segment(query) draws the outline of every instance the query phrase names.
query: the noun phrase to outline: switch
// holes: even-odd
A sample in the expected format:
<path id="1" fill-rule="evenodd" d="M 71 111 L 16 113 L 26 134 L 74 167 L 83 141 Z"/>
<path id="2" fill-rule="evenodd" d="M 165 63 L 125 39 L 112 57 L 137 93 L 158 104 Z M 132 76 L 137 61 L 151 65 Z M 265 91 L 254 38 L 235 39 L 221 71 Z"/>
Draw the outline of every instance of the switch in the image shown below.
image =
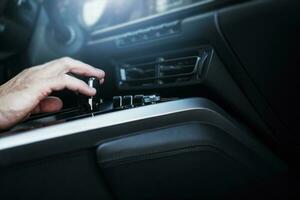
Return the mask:
<path id="1" fill-rule="evenodd" d="M 134 98 L 133 102 L 134 106 L 143 106 L 144 104 L 144 95 L 135 95 Z"/>
<path id="2" fill-rule="evenodd" d="M 113 99 L 113 108 L 116 109 L 121 109 L 123 105 L 122 104 L 122 97 L 120 96 L 114 96 Z"/>
<path id="3" fill-rule="evenodd" d="M 149 96 L 144 96 L 144 104 L 154 104 L 160 101 L 161 100 L 160 96 L 156 95 L 147 95 Z"/>
<path id="4" fill-rule="evenodd" d="M 133 106 L 133 96 L 131 95 L 126 95 L 128 96 L 124 96 L 123 99 L 122 103 L 123 107 L 128 108 L 134 107 Z"/>

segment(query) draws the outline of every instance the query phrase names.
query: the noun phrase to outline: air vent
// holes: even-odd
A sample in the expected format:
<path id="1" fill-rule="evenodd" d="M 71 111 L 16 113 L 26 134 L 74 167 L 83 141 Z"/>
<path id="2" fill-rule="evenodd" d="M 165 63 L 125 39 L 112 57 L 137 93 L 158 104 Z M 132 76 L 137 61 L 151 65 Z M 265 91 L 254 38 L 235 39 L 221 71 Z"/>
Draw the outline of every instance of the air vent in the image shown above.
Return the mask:
<path id="1" fill-rule="evenodd" d="M 202 71 L 203 65 L 209 54 L 204 51 L 200 54 L 198 53 L 191 55 L 181 57 L 177 55 L 175 56 L 171 56 L 147 58 L 130 61 L 120 65 L 119 69 L 119 73 L 120 77 L 119 86 L 124 87 L 152 87 L 169 84 L 177 84 L 200 80 L 199 79 L 199 73 Z"/>

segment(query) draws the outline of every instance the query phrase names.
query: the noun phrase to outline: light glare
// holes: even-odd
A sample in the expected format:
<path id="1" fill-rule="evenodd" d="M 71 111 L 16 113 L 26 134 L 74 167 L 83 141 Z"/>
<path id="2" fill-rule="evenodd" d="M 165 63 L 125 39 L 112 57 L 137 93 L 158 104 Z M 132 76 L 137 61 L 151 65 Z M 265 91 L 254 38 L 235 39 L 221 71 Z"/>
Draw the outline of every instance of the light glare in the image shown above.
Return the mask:
<path id="1" fill-rule="evenodd" d="M 92 26 L 96 24 L 99 21 L 103 14 L 107 3 L 107 0 L 87 0 L 83 5 L 83 20 L 86 26 Z"/>

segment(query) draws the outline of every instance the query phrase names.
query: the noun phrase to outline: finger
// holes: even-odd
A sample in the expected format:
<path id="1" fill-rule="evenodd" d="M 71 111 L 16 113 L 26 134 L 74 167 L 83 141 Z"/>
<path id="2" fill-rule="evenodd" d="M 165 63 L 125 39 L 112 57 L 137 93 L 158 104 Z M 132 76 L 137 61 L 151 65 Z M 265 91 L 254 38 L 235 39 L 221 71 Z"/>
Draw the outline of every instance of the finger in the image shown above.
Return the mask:
<path id="1" fill-rule="evenodd" d="M 43 113 L 47 113 L 60 111 L 62 109 L 63 105 L 63 104 L 62 100 L 57 97 L 54 97 L 51 96 L 47 97 L 41 101 L 40 102 L 38 106 L 32 111 L 32 114 Z"/>
<path id="2" fill-rule="evenodd" d="M 105 80 L 103 77 L 101 80 L 100 78 L 100 84 L 103 84 Z"/>
<path id="3" fill-rule="evenodd" d="M 63 103 L 61 99 L 57 97 L 48 97 L 46 98 L 40 102 L 40 112 L 56 112 L 61 110 L 63 106 Z"/>
<path id="4" fill-rule="evenodd" d="M 53 80 L 49 80 L 51 81 L 50 86 L 52 91 L 58 91 L 63 89 L 66 88 L 72 91 L 77 92 L 78 92 L 87 96 L 93 96 L 96 94 L 96 90 L 95 89 L 90 87 L 83 81 L 71 76 L 65 74 Z"/>
<path id="5" fill-rule="evenodd" d="M 87 76 L 92 76 L 98 78 L 99 80 L 105 77 L 105 72 L 102 70 L 98 69 L 80 61 L 72 59 L 73 58 L 65 58 L 61 59 L 57 62 L 62 62 L 65 69 L 64 73 L 68 73 L 69 72 L 80 75 Z"/>
<path id="6" fill-rule="evenodd" d="M 36 114 L 40 113 L 40 105 L 38 104 L 31 112 L 31 114 Z M 29 114 L 28 117 L 30 116 Z"/>

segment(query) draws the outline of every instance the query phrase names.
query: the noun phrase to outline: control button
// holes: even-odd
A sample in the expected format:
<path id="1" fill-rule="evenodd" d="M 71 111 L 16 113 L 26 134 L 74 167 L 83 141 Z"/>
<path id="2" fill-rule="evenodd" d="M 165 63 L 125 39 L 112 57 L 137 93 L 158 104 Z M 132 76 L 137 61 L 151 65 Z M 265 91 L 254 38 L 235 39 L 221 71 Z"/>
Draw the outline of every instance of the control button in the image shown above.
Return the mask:
<path id="1" fill-rule="evenodd" d="M 154 36 L 155 37 L 160 37 L 161 36 L 162 26 L 154 26 L 152 29 L 152 33 Z"/>
<path id="2" fill-rule="evenodd" d="M 134 106 L 143 106 L 144 104 L 144 95 L 135 95 L 134 98 L 134 103 L 133 101 Z"/>
<path id="3" fill-rule="evenodd" d="M 144 96 L 144 104 L 154 104 L 160 101 L 161 100 L 160 96 L 154 95 L 150 95 L 148 96 Z"/>
<path id="4" fill-rule="evenodd" d="M 133 96 L 131 95 L 126 95 L 128 96 L 124 96 L 123 99 L 122 104 L 124 108 L 129 108 L 133 107 Z"/>
<path id="5" fill-rule="evenodd" d="M 147 33 L 145 33 L 142 35 L 142 39 L 145 41 L 148 40 L 149 36 L 148 37 Z"/>
<path id="6" fill-rule="evenodd" d="M 176 30 L 172 28 L 168 29 L 167 30 L 167 34 L 172 34 L 176 33 Z"/>
<path id="7" fill-rule="evenodd" d="M 175 21 L 175 22 L 166 23 L 165 26 L 166 32 L 169 34 L 175 34 L 175 33 L 180 31 L 180 25 L 179 21 Z"/>
<path id="8" fill-rule="evenodd" d="M 151 27 L 148 32 L 147 34 L 148 38 L 148 39 L 152 39 L 155 38 L 157 30 L 154 29 L 154 27 Z"/>
<path id="9" fill-rule="evenodd" d="M 122 97 L 120 96 L 114 96 L 113 99 L 113 107 L 114 109 L 118 109 L 122 108 L 123 104 L 122 106 Z"/>
<path id="10" fill-rule="evenodd" d="M 146 31 L 140 30 L 136 32 L 135 37 L 137 42 L 142 42 L 144 40 L 144 36 L 145 32 Z"/>
<path id="11" fill-rule="evenodd" d="M 126 45 L 126 41 L 125 38 L 121 37 L 123 38 L 119 38 L 117 41 L 117 45 L 119 46 L 123 46 Z"/>
<path id="12" fill-rule="evenodd" d="M 155 34 L 155 37 L 160 37 L 161 35 L 161 34 L 158 30 Z"/>
<path id="13" fill-rule="evenodd" d="M 130 42 L 133 43 L 135 43 L 137 40 L 136 36 L 131 36 L 130 38 Z"/>

